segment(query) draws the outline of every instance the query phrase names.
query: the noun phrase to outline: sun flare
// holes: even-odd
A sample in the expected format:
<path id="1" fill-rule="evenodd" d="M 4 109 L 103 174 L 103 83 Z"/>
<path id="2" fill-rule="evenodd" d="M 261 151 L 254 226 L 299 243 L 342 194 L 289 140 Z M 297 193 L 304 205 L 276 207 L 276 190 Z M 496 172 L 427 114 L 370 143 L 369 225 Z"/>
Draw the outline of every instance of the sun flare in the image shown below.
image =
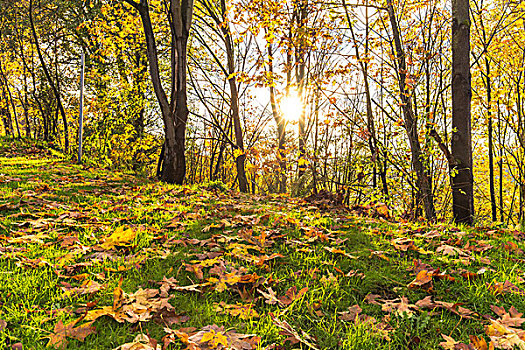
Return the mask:
<path id="1" fill-rule="evenodd" d="M 279 104 L 281 112 L 285 120 L 292 122 L 297 122 L 300 118 L 304 107 L 302 102 L 297 91 L 289 91 L 288 94 L 282 97 Z"/>

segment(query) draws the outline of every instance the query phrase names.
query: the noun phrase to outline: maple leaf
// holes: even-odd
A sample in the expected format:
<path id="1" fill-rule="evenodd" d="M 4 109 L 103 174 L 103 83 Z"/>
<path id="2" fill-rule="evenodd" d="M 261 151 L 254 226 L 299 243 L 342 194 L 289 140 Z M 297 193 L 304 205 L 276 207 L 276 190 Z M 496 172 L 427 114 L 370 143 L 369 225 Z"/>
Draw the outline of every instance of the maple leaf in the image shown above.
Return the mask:
<path id="1" fill-rule="evenodd" d="M 455 314 L 464 318 L 471 319 L 475 316 L 478 316 L 478 314 L 471 310 L 461 307 L 462 303 L 452 303 L 441 301 L 432 301 L 432 296 L 428 296 L 423 299 L 418 301 L 415 303 L 416 307 L 423 309 L 433 309 L 438 308 L 445 309 Z"/>
<path id="2" fill-rule="evenodd" d="M 202 336 L 200 340 L 201 343 L 208 343 L 209 347 L 213 349 L 217 348 L 219 345 L 228 346 L 228 341 L 227 339 L 221 331 L 217 332 L 213 329 L 209 329 L 211 330 L 205 332 Z"/>
<path id="3" fill-rule="evenodd" d="M 145 334 L 138 334 L 131 343 L 126 343 L 121 345 L 113 350 L 160 350 L 162 349 L 155 339 L 151 338 Z"/>
<path id="4" fill-rule="evenodd" d="M 204 278 L 202 269 L 202 265 L 198 264 L 190 265 L 191 264 L 186 264 L 186 266 L 185 270 L 189 272 L 193 272 L 197 278 L 197 279 L 201 280 Z"/>
<path id="5" fill-rule="evenodd" d="M 227 304 L 223 301 L 216 305 L 215 310 L 217 312 L 224 312 L 233 316 L 237 316 L 241 319 L 245 320 L 259 317 L 259 314 L 253 309 L 253 305 L 249 304 L 237 304 L 235 305 Z"/>
<path id="6" fill-rule="evenodd" d="M 324 249 L 334 254 L 340 254 L 345 256 L 351 259 L 358 259 L 358 257 L 356 256 L 354 256 L 348 253 L 344 250 L 338 248 L 328 247 L 324 247 Z"/>
<path id="7" fill-rule="evenodd" d="M 442 255 L 457 256 L 457 255 L 461 256 L 465 256 L 469 255 L 465 253 L 462 249 L 445 244 L 443 244 L 436 249 L 436 253 L 441 253 Z"/>
<path id="8" fill-rule="evenodd" d="M 403 297 L 397 299 L 391 300 L 385 300 L 382 306 L 382 311 L 390 313 L 394 312 L 395 313 L 405 313 L 408 315 L 414 314 L 412 313 L 419 308 L 415 305 L 409 304 L 408 300 L 405 296 L 401 296 Z"/>
<path id="9" fill-rule="evenodd" d="M 85 280 L 80 287 L 72 287 L 69 283 L 61 282 L 62 286 L 61 288 L 64 292 L 64 296 L 71 296 L 77 294 L 82 295 L 89 294 L 93 294 L 101 290 L 106 287 L 106 285 L 102 285 L 95 281 L 91 280 Z"/>
<path id="10" fill-rule="evenodd" d="M 282 306 L 284 306 L 277 296 L 275 292 L 271 287 L 269 289 L 268 287 L 267 293 L 259 289 L 257 291 L 266 299 L 265 302 L 266 303 L 272 305 L 278 304 Z"/>
<path id="11" fill-rule="evenodd" d="M 440 343 L 440 347 L 441 346 L 446 350 L 455 350 L 456 348 L 456 344 L 459 344 L 453 338 L 444 334 L 441 334 L 441 335 L 445 341 Z"/>
<path id="12" fill-rule="evenodd" d="M 48 336 L 49 340 L 48 346 L 51 346 L 57 348 L 64 348 L 68 345 L 67 337 L 72 338 L 77 340 L 82 341 L 89 335 L 95 333 L 96 329 L 92 325 L 93 322 L 89 322 L 77 327 L 74 326 L 83 319 L 81 318 L 65 325 L 63 323 L 60 319 L 54 327 L 54 332 Z"/>
<path id="13" fill-rule="evenodd" d="M 489 290 L 496 294 L 509 293 L 513 293 L 521 295 L 525 295 L 525 291 L 521 289 L 508 280 L 502 283 L 500 282 L 495 282 L 491 284 L 488 285 Z"/>
<path id="14" fill-rule="evenodd" d="M 100 247 L 106 250 L 110 250 L 115 248 L 117 246 L 130 246 L 134 240 L 136 236 L 136 232 L 130 228 L 126 230 L 124 226 L 120 226 L 109 236 L 104 238 L 102 244 L 100 244 Z"/>
<path id="15" fill-rule="evenodd" d="M 290 305 L 293 301 L 301 299 L 306 292 L 308 291 L 308 287 L 305 287 L 298 291 L 296 286 L 293 286 L 286 291 L 285 295 L 280 298 L 279 299 L 279 300 L 282 304 L 286 306 Z"/>
<path id="16" fill-rule="evenodd" d="M 408 288 L 410 289 L 419 288 L 423 289 L 428 292 L 429 292 L 433 289 L 432 278 L 432 274 L 428 272 L 430 271 L 424 270 L 420 270 L 422 271 L 419 271 L 416 277 L 413 281 L 408 284 Z"/>
<path id="17" fill-rule="evenodd" d="M 490 337 L 491 341 L 494 345 L 495 348 L 508 349 L 525 349 L 525 331 L 506 326 L 501 323 L 497 320 L 490 320 L 491 324 L 485 327 L 486 334 Z"/>
<path id="18" fill-rule="evenodd" d="M 344 321 L 349 321 L 356 322 L 358 319 L 359 314 L 363 311 L 362 310 L 357 304 L 348 308 L 348 311 L 340 312 L 337 313 L 340 315 L 340 319 Z"/>
<path id="19" fill-rule="evenodd" d="M 187 345 L 187 349 L 202 350 L 218 349 L 219 350 L 225 349 L 238 350 L 249 350 L 256 349 L 260 341 L 260 338 L 252 334 L 241 334 L 234 331 L 233 330 L 225 331 L 223 326 L 210 325 L 202 328 L 200 331 L 193 333 L 194 328 L 181 329 L 177 330 L 172 330 L 168 328 L 163 329 L 169 334 L 163 338 L 165 349 L 169 343 L 174 342 L 174 336 L 178 337 L 183 343 Z"/>
<path id="20" fill-rule="evenodd" d="M 409 250 L 416 251 L 420 250 L 419 249 L 419 248 L 415 246 L 415 244 L 413 240 L 406 238 L 398 238 L 391 241 L 392 244 L 396 250 L 400 250 L 405 252 Z"/>
<path id="21" fill-rule="evenodd" d="M 469 344 L 473 350 L 494 350 L 494 345 L 491 341 L 490 344 L 487 344 L 485 339 L 482 337 L 478 337 L 474 335 L 469 335 L 469 337 L 471 344 Z"/>
<path id="22" fill-rule="evenodd" d="M 509 312 L 506 312 L 504 308 L 492 305 L 489 307 L 501 318 L 497 321 L 506 326 L 519 327 L 525 322 L 525 318 L 522 318 L 523 313 L 518 312 L 512 305 L 509 309 Z"/>
<path id="23" fill-rule="evenodd" d="M 303 331 L 302 330 L 301 335 L 286 321 L 281 321 L 270 312 L 270 316 L 273 322 L 277 327 L 281 328 L 281 334 L 289 336 L 293 341 L 302 343 L 310 348 L 316 350 L 320 350 L 316 346 L 313 338 Z"/>

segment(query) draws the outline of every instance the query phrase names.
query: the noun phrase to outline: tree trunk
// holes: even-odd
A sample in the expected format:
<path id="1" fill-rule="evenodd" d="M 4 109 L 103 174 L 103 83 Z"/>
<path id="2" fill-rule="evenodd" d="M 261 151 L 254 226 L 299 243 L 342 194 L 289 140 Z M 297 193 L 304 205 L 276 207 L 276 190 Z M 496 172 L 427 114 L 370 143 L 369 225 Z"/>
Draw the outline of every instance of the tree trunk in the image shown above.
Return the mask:
<path id="1" fill-rule="evenodd" d="M 504 220 L 504 212 L 503 189 L 503 152 L 502 139 L 501 130 L 502 132 L 501 123 L 501 112 L 498 98 L 497 105 L 498 131 L 498 141 L 500 145 L 499 154 L 498 166 L 499 170 L 499 194 L 500 216 L 500 220 L 503 224 Z"/>
<path id="2" fill-rule="evenodd" d="M 365 8 L 366 14 L 365 21 L 366 19 L 365 28 L 366 33 L 365 36 L 365 60 L 361 59 L 358 43 L 350 16 L 346 4 L 343 0 L 347 22 L 355 45 L 356 58 L 359 63 L 360 69 L 363 75 L 364 86 L 365 88 L 366 110 L 366 115 L 368 138 L 368 146 L 370 150 L 373 167 L 373 187 L 377 187 L 377 164 L 380 164 L 378 157 L 378 152 L 374 118 L 373 119 L 372 102 L 368 76 L 368 64 L 366 60 L 368 53 L 368 7 Z M 379 173 L 382 178 L 383 192 L 388 197 L 388 188 L 386 184 L 386 174 L 384 174 L 385 178 L 383 178 L 383 172 L 381 168 Z"/>
<path id="3" fill-rule="evenodd" d="M 489 60 L 485 57 L 485 64 L 486 72 L 485 70 L 487 101 L 488 140 L 489 175 L 489 181 L 490 195 L 491 207 L 492 221 L 495 222 L 497 221 L 497 211 L 495 191 L 494 174 L 493 139 L 493 124 L 491 108 L 491 94 L 492 90 L 490 74 L 490 65 Z"/>
<path id="4" fill-rule="evenodd" d="M 151 80 L 159 104 L 163 119 L 165 132 L 164 155 L 162 166 L 161 180 L 168 183 L 182 184 L 186 173 L 185 140 L 186 125 L 189 112 L 187 105 L 187 79 L 186 75 L 187 61 L 187 43 L 192 20 L 193 6 L 193 0 L 170 0 L 167 15 L 171 33 L 171 93 L 169 101 L 161 82 L 157 48 L 147 0 L 142 0 L 138 3 L 132 0 L 123 0 L 139 11 L 142 22 L 146 41 Z"/>
<path id="5" fill-rule="evenodd" d="M 2 92 L 2 102 L 0 105 L 0 113 L 2 116 L 6 136 L 10 136 L 14 134 L 12 122 L 10 113 L 9 108 L 9 102 L 8 98 L 4 84 L 0 81 L 0 84 Z"/>
<path id="6" fill-rule="evenodd" d="M 387 0 L 387 8 L 392 28 L 398 65 L 398 81 L 401 101 L 404 118 L 404 124 L 409 141 L 411 152 L 413 169 L 416 173 L 416 181 L 419 193 L 415 195 L 423 204 L 425 215 L 428 220 L 435 220 L 435 211 L 431 187 L 431 183 L 427 168 L 423 163 L 423 156 L 419 142 L 417 122 L 414 113 L 412 105 L 411 94 L 408 90 L 405 83 L 407 70 L 405 53 L 402 46 L 400 35 L 394 9 L 392 4 L 392 0 Z"/>
<path id="7" fill-rule="evenodd" d="M 18 137 L 20 140 L 21 136 L 20 128 L 19 124 L 16 109 L 10 87 L 7 78 L 6 73 L 5 75 L 2 67 L 0 63 L 0 77 L 3 81 L 3 84 L 8 94 L 7 93 L 7 98 L 6 103 L 10 103 L 13 111 L 13 117 L 15 121 L 16 128 Z"/>
<path id="8" fill-rule="evenodd" d="M 248 192 L 248 183 L 245 170 L 245 162 L 246 156 L 243 141 L 243 133 L 240 120 L 239 103 L 239 97 L 235 73 L 235 67 L 233 41 L 231 37 L 229 24 L 226 12 L 226 4 L 225 0 L 221 0 L 221 9 L 223 22 L 222 29 L 223 38 L 225 42 L 227 59 L 227 65 L 229 77 L 228 81 L 230 89 L 230 110 L 233 121 L 236 144 L 236 149 L 242 153 L 236 155 L 234 153 L 236 165 L 238 182 L 240 191 L 246 193 Z"/>
<path id="9" fill-rule="evenodd" d="M 306 80 L 306 40 L 304 30 L 306 26 L 308 7 L 308 0 L 294 0 L 294 12 L 296 23 L 296 32 L 297 38 L 295 55 L 296 71 L 296 81 L 299 98 L 304 102 L 306 99 L 305 94 Z M 307 163 L 305 158 L 306 154 L 306 109 L 304 106 L 300 106 L 301 112 L 298 123 L 298 144 L 299 148 L 298 175 L 299 177 L 303 176 L 307 167 Z"/>
<path id="10" fill-rule="evenodd" d="M 34 38 L 38 56 L 43 70 L 47 80 L 52 89 L 56 99 L 57 103 L 57 107 L 61 115 L 64 122 L 64 150 L 67 154 L 69 147 L 69 138 L 67 118 L 61 100 L 60 93 L 57 88 L 51 77 L 50 73 L 44 60 L 38 40 L 33 18 L 33 0 L 29 0 L 29 15 L 31 30 Z"/>
<path id="11" fill-rule="evenodd" d="M 469 0 L 452 0 L 452 128 L 451 152 L 455 162 L 451 175 L 453 204 L 453 216 L 456 223 L 472 224 L 474 212 L 472 160 L 471 131 L 471 86 L 470 63 L 470 37 Z"/>
<path id="12" fill-rule="evenodd" d="M 277 127 L 278 155 L 278 160 L 280 171 L 278 178 L 279 187 L 278 190 L 279 193 L 285 193 L 287 185 L 286 168 L 285 139 L 286 135 L 286 122 L 278 110 L 275 94 L 275 86 L 273 78 L 274 71 L 273 68 L 273 52 L 271 43 L 267 41 L 269 75 L 271 80 L 269 83 L 270 95 L 270 102 L 272 110 L 272 114 L 276 123 Z"/>

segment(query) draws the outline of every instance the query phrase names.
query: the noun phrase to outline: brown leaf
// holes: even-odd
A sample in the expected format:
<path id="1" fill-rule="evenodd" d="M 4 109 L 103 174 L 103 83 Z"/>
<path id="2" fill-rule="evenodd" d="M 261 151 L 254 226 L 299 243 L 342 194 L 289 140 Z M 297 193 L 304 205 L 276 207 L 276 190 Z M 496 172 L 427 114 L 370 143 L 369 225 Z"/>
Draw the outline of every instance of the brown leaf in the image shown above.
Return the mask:
<path id="1" fill-rule="evenodd" d="M 290 305 L 293 301 L 301 299 L 304 294 L 308 291 L 308 287 L 305 287 L 298 291 L 296 286 L 293 286 L 286 291 L 285 296 L 280 297 L 279 300 L 282 304 L 286 306 Z"/>
<path id="2" fill-rule="evenodd" d="M 14 350 L 23 350 L 23 344 L 19 342 L 16 343 L 12 345 L 11 344 L 11 349 Z"/>
<path id="3" fill-rule="evenodd" d="M 312 349 L 319 350 L 316 346 L 313 338 L 307 334 L 303 330 L 301 335 L 286 321 L 280 321 L 277 317 L 270 313 L 270 318 L 271 316 L 273 323 L 278 327 L 282 329 L 281 334 L 291 336 L 289 337 L 297 342 L 300 342 Z"/>
<path id="4" fill-rule="evenodd" d="M 406 238 L 398 238 L 391 241 L 392 244 L 396 250 L 400 250 L 405 252 L 409 250 L 415 251 L 419 251 L 419 248 L 415 246 L 415 244 L 413 240 Z"/>
<path id="5" fill-rule="evenodd" d="M 256 349 L 260 341 L 260 338 L 252 334 L 241 334 L 231 330 L 226 332 L 222 326 L 211 325 L 203 327 L 200 331 L 193 333 L 192 332 L 195 328 L 174 330 L 165 327 L 165 330 L 168 334 L 163 340 L 165 349 L 177 336 L 187 347 L 187 349 L 200 350 L 212 350 L 210 349 L 224 350 L 228 349 L 235 350 L 249 350 Z"/>
<path id="6" fill-rule="evenodd" d="M 374 294 L 369 294 L 365 297 L 365 301 L 370 304 L 376 305 L 380 305 L 380 303 L 376 301 L 376 300 L 380 298 L 380 295 Z M 381 298 L 380 300 L 382 300 Z"/>
<path id="7" fill-rule="evenodd" d="M 506 312 L 504 308 L 492 305 L 491 304 L 491 309 L 501 318 L 497 321 L 506 326 L 515 327 L 519 327 L 525 322 L 525 318 L 522 318 L 523 314 L 518 312 L 513 306 L 510 307 L 509 312 Z"/>
<path id="8" fill-rule="evenodd" d="M 337 313 L 341 316 L 339 318 L 344 321 L 349 321 L 356 322 L 358 319 L 359 314 L 363 311 L 362 310 L 357 304 L 348 308 L 348 311 L 340 312 Z"/>
<path id="9" fill-rule="evenodd" d="M 433 309 L 438 308 L 445 309 L 457 315 L 467 319 L 471 319 L 475 316 L 478 316 L 478 314 L 471 310 L 461 307 L 462 303 L 451 303 L 442 301 L 438 301 L 432 302 L 431 297 L 427 295 L 427 297 L 415 303 L 417 307 L 423 309 Z"/>
<path id="10" fill-rule="evenodd" d="M 52 346 L 56 348 L 65 348 L 68 342 L 66 338 L 72 338 L 77 340 L 82 341 L 89 335 L 95 333 L 95 327 L 91 326 L 93 322 L 89 322 L 76 328 L 74 326 L 82 319 L 80 319 L 64 325 L 60 319 L 54 328 L 54 332 L 48 336 L 50 340 L 47 346 Z"/>
<path id="11" fill-rule="evenodd" d="M 411 314 L 419 308 L 415 305 L 409 304 L 408 300 L 405 296 L 401 296 L 403 297 L 397 299 L 391 300 L 385 300 L 382 306 L 382 311 L 389 313 L 402 313 Z"/>
<path id="12" fill-rule="evenodd" d="M 494 294 L 511 293 L 522 295 L 522 296 L 525 295 L 525 291 L 522 289 L 518 287 L 508 280 L 502 283 L 500 282 L 495 282 L 489 285 L 488 289 L 494 293 Z"/>
<path id="13" fill-rule="evenodd" d="M 411 289 L 420 288 L 428 292 L 430 292 L 433 288 L 432 278 L 432 274 L 430 273 L 426 270 L 421 270 L 417 275 L 415 279 L 408 285 L 408 288 Z"/>
<path id="14" fill-rule="evenodd" d="M 133 342 L 129 343 L 123 344 L 113 350 L 161 350 L 161 346 L 157 344 L 157 341 L 145 334 L 139 334 L 134 338 Z"/>

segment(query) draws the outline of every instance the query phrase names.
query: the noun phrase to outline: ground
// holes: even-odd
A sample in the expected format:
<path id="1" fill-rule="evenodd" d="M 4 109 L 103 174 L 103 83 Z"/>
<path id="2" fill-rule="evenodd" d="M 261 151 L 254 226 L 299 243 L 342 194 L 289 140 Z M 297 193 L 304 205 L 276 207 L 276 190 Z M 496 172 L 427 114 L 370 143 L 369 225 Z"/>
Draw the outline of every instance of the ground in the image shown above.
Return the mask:
<path id="1" fill-rule="evenodd" d="M 522 313 L 525 309 L 523 285 L 523 233 L 499 228 L 469 228 L 405 221 L 390 217 L 388 208 L 380 205 L 345 208 L 319 196 L 310 200 L 280 196 L 253 196 L 239 194 L 218 183 L 190 187 L 172 186 L 135 176 L 79 165 L 44 147 L 2 139 L 0 143 L 0 337 L 1 348 L 140 349 L 450 349 L 525 348 Z"/>

